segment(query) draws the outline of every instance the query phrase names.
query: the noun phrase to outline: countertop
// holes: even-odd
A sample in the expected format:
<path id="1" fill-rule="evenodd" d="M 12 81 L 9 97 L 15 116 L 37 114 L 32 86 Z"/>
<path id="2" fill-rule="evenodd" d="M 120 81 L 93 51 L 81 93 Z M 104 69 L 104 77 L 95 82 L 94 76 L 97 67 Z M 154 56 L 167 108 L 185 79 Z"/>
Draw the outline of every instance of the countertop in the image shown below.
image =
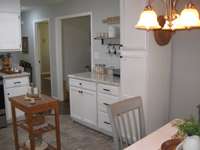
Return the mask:
<path id="1" fill-rule="evenodd" d="M 31 74 L 26 72 L 25 72 L 13 74 L 8 74 L 0 72 L 0 77 L 4 78 L 2 79 L 14 78 L 19 77 L 28 76 Z"/>
<path id="2" fill-rule="evenodd" d="M 84 80 L 95 82 L 100 83 L 113 85 L 118 86 L 120 86 L 120 77 L 117 77 L 109 75 L 99 75 L 95 73 L 91 72 L 83 72 L 85 73 L 81 73 L 68 75 L 69 78 L 74 78 Z"/>

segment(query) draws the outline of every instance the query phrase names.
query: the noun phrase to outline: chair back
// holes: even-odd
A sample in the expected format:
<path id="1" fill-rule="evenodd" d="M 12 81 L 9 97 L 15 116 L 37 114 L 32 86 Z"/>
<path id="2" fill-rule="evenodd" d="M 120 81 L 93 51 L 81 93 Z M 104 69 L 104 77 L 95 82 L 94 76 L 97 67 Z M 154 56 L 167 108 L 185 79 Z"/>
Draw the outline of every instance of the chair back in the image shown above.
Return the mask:
<path id="1" fill-rule="evenodd" d="M 132 97 L 134 98 L 129 98 L 113 104 L 108 107 L 109 115 L 112 125 L 113 132 L 113 136 L 116 149 L 120 150 L 127 146 L 128 146 L 134 143 L 143 137 L 144 137 L 145 133 L 145 123 L 144 118 L 143 105 L 141 97 Z"/>

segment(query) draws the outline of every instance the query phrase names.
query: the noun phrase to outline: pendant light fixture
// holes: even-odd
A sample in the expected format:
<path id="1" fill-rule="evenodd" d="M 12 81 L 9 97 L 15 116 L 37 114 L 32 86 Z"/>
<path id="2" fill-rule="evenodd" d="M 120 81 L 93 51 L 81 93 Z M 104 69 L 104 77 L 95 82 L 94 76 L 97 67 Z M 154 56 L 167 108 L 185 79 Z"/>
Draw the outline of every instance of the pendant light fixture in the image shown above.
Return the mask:
<path id="1" fill-rule="evenodd" d="M 199 13 L 196 7 L 192 2 L 191 0 L 190 0 L 188 4 L 186 4 L 185 9 L 183 9 L 180 16 L 180 20 L 182 25 L 186 27 L 185 28 L 189 29 L 194 28 L 200 27 L 200 24 Z"/>
<path id="2" fill-rule="evenodd" d="M 137 29 L 150 30 L 160 29 L 161 27 L 158 22 L 157 18 L 157 14 L 156 13 L 153 9 L 150 3 L 150 0 L 149 0 L 148 4 L 144 9 L 144 10 L 141 14 L 138 22 L 136 26 L 135 26 Z"/>
<path id="3" fill-rule="evenodd" d="M 176 8 L 177 0 L 166 0 L 164 1 L 166 8 L 165 23 L 163 27 L 162 26 L 162 30 L 169 30 L 173 31 L 180 30 L 186 30 L 196 28 L 200 28 L 200 24 L 199 13 L 196 6 L 191 2 L 193 1 L 189 0 L 188 4 L 184 7 L 186 8 L 182 10 L 180 16 Z M 142 13 L 141 12 L 140 18 L 136 26 L 134 26 L 138 29 L 148 30 L 152 30 L 161 29 L 161 27 L 158 22 L 156 13 L 152 8 L 150 1 L 151 0 L 149 0 L 147 5 Z"/>

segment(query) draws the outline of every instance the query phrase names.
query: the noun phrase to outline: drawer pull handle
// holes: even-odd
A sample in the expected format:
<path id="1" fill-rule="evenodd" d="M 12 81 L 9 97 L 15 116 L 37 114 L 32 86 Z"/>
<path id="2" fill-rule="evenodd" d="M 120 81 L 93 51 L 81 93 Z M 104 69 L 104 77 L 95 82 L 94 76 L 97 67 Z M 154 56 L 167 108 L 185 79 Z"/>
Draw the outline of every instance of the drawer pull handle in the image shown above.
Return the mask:
<path id="1" fill-rule="evenodd" d="M 102 103 L 106 106 L 108 106 L 110 105 L 106 103 Z"/>
<path id="2" fill-rule="evenodd" d="M 111 125 L 111 123 L 105 121 L 104 123 L 108 125 Z"/>
<path id="3" fill-rule="evenodd" d="M 11 93 L 7 93 L 8 97 L 10 94 Z"/>
<path id="4" fill-rule="evenodd" d="M 102 89 L 105 91 L 110 92 L 112 90 L 106 89 Z"/>
<path id="5" fill-rule="evenodd" d="M 14 82 L 14 84 L 20 84 L 21 82 L 19 80 L 18 82 Z"/>
<path id="6" fill-rule="evenodd" d="M 77 91 L 81 94 L 84 92 L 82 91 Z"/>
<path id="7" fill-rule="evenodd" d="M 82 85 L 82 83 L 79 83 L 79 85 Z"/>

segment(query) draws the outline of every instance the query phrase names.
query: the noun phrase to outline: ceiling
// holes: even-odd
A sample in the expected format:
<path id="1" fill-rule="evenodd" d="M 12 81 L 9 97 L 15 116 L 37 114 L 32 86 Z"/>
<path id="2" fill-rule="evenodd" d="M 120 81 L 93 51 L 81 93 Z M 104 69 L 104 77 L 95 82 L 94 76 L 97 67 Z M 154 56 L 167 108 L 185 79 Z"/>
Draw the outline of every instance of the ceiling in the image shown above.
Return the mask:
<path id="1" fill-rule="evenodd" d="M 22 11 L 26 11 L 31 9 L 32 8 L 36 6 L 48 5 L 52 5 L 61 3 L 67 0 L 21 0 L 21 5 Z"/>

